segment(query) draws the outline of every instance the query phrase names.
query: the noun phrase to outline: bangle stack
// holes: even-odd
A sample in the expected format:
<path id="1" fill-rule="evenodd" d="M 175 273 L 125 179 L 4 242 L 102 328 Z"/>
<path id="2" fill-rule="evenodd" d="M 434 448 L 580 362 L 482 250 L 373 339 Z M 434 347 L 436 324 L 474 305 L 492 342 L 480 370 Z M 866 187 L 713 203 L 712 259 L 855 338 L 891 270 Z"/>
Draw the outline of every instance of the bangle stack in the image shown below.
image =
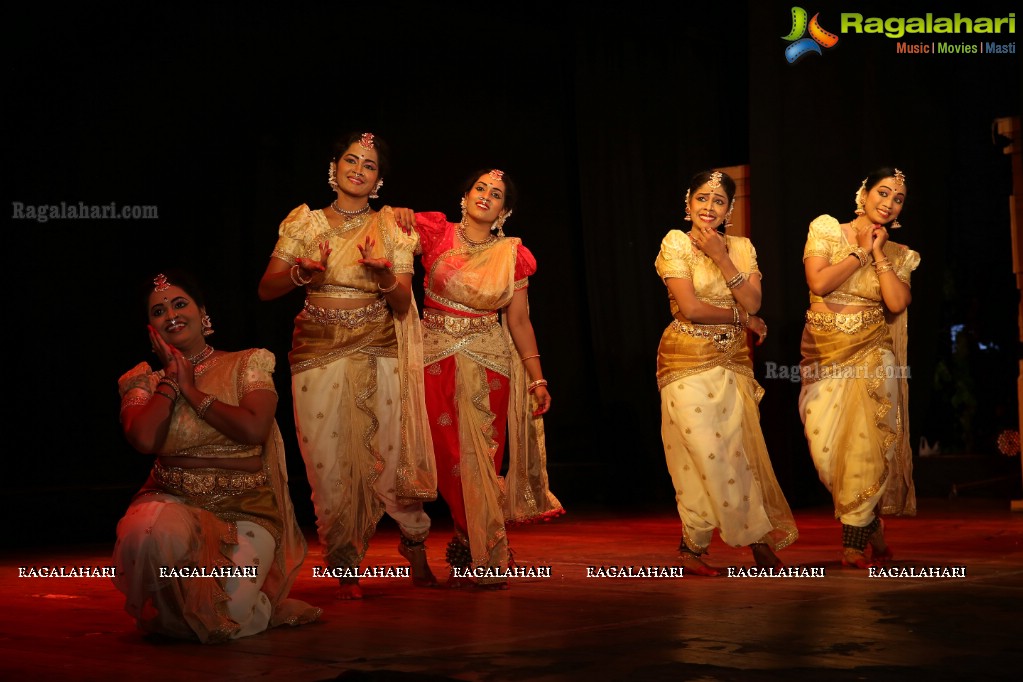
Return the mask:
<path id="1" fill-rule="evenodd" d="M 168 377 L 162 377 L 158 383 L 158 387 L 161 383 L 170 387 L 174 393 L 173 401 L 177 399 L 180 395 L 181 391 L 180 387 L 175 380 Z M 168 398 L 171 396 L 167 396 Z"/>
<path id="2" fill-rule="evenodd" d="M 297 288 L 301 288 L 311 283 L 313 278 L 311 277 L 305 280 L 302 279 L 299 266 L 296 264 L 291 267 L 290 274 L 291 280 Z"/>
<path id="3" fill-rule="evenodd" d="M 734 289 L 739 287 L 743 285 L 746 281 L 746 276 L 743 272 L 739 272 L 734 276 L 726 281 L 726 286 L 730 289 Z"/>
<path id="4" fill-rule="evenodd" d="M 890 261 L 886 258 L 874 262 L 875 272 L 879 275 L 885 272 L 890 272 L 894 270 L 893 266 Z"/>
<path id="5" fill-rule="evenodd" d="M 389 287 L 383 288 L 378 282 L 378 291 L 381 293 L 386 294 L 391 292 L 395 290 L 398 286 L 399 282 L 396 277 L 394 281 Z"/>
<path id="6" fill-rule="evenodd" d="M 533 381 L 528 385 L 527 389 L 529 393 L 533 393 L 535 389 L 541 386 L 547 387 L 548 383 L 546 379 L 538 379 Z"/>
<path id="7" fill-rule="evenodd" d="M 195 411 L 200 420 L 205 421 L 206 416 L 213 403 L 219 399 L 214 395 L 208 394 L 197 407 Z"/>
<path id="8" fill-rule="evenodd" d="M 866 267 L 869 263 L 870 255 L 863 247 L 857 246 L 850 254 L 857 258 L 861 267 Z"/>

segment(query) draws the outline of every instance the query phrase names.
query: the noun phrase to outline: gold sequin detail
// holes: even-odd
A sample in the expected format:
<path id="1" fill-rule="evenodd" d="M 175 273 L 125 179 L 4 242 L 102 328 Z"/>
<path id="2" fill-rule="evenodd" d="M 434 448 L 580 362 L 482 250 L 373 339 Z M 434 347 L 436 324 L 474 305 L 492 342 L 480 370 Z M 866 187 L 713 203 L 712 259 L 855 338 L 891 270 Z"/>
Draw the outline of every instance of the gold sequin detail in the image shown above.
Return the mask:
<path id="1" fill-rule="evenodd" d="M 428 374 L 435 375 L 440 375 L 442 371 L 441 367 L 439 363 L 434 363 L 427 366 L 426 371 Z"/>
<path id="2" fill-rule="evenodd" d="M 446 412 L 439 415 L 437 422 L 439 426 L 449 426 L 453 424 L 453 418 Z"/>
<path id="3" fill-rule="evenodd" d="M 701 413 L 702 411 L 703 410 L 699 407 L 696 407 L 695 410 L 696 413 Z"/>

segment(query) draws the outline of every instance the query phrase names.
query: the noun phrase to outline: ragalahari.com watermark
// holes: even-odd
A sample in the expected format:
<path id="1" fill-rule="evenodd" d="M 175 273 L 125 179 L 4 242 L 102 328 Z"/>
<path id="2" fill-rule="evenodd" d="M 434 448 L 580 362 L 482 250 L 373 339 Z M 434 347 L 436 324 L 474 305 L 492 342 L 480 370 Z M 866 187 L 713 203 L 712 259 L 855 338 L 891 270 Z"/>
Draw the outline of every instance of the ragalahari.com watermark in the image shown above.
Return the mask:
<path id="1" fill-rule="evenodd" d="M 911 379 L 911 371 L 909 366 L 895 365 L 884 365 L 873 368 L 869 368 L 861 365 L 824 365 L 814 364 L 803 366 L 797 364 L 789 365 L 768 361 L 765 362 L 764 379 L 773 380 L 787 380 L 793 383 L 803 381 L 812 382 L 824 379 Z"/>
<path id="2" fill-rule="evenodd" d="M 158 220 L 158 210 L 156 205 L 119 205 L 115 202 L 104 204 L 87 204 L 83 202 L 72 203 L 62 202 L 55 204 L 28 204 L 24 202 L 12 201 L 12 220 L 31 220 L 42 224 L 52 220 Z"/>

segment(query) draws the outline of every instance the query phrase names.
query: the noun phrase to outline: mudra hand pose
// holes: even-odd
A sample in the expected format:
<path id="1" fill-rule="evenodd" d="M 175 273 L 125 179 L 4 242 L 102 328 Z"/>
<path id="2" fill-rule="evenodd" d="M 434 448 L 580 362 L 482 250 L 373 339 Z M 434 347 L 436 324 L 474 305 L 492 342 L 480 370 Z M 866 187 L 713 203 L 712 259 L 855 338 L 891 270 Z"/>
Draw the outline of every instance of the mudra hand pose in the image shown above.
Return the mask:
<path id="1" fill-rule="evenodd" d="M 464 576 L 470 567 L 483 574 L 474 581 L 482 588 L 507 588 L 506 578 L 486 575 L 488 569 L 505 570 L 510 560 L 505 524 L 548 518 L 564 513 L 559 501 L 549 492 L 542 418 L 552 404 L 528 310 L 527 295 L 528 277 L 536 271 L 536 261 L 518 238 L 504 236 L 503 226 L 515 206 L 516 188 L 507 174 L 497 169 L 474 173 L 467 182 L 462 197 L 463 216 L 459 223 L 449 223 L 442 213 L 422 213 L 402 218 L 414 224 L 420 236 L 425 274 L 424 334 L 427 402 L 437 460 L 439 490 L 452 512 L 456 535 L 448 545 L 447 558 L 452 570 L 448 585 L 455 588 L 472 582 Z M 507 435 L 509 457 L 508 476 L 500 476 Z"/>
<path id="2" fill-rule="evenodd" d="M 387 166 L 386 146 L 371 133 L 351 135 L 340 142 L 329 165 L 329 182 L 337 197 L 327 208 L 312 211 L 305 204 L 293 210 L 280 226 L 278 241 L 259 287 L 260 298 L 269 300 L 303 287 L 307 297 L 302 312 L 296 317 L 290 361 L 298 439 L 312 491 L 319 535 L 330 569 L 358 569 L 381 515 L 386 511 L 400 526 L 399 552 L 411 563 L 413 584 L 428 586 L 436 583 L 427 561 L 425 543 L 431 525 L 422 503 L 436 498 L 435 464 L 424 402 L 422 371 L 422 337 L 411 289 L 414 253 L 418 247 L 418 238 L 397 229 L 390 207 L 374 212 L 367 201 L 380 189 Z M 347 600 L 362 597 L 357 577 L 342 577 L 339 596 Z"/>
<path id="3" fill-rule="evenodd" d="M 126 608 L 143 631 L 212 643 L 254 634 L 276 625 L 315 621 L 321 610 L 286 598 L 306 553 L 306 544 L 295 519 L 288 491 L 283 446 L 274 418 L 277 398 L 272 381 L 275 357 L 263 348 L 236 352 L 217 351 L 205 341 L 212 328 L 198 284 L 185 272 L 156 276 L 148 301 L 150 341 L 164 369 L 156 371 L 143 362 L 120 378 L 122 428 L 128 440 L 139 452 L 158 455 L 150 477 L 118 524 L 114 557 L 117 588 L 127 596 Z"/>
<path id="4" fill-rule="evenodd" d="M 896 228 L 907 194 L 907 179 L 899 169 L 881 168 L 865 178 L 856 193 L 856 216 L 846 224 L 826 214 L 811 222 L 804 252 L 805 275 L 811 293 L 801 345 L 803 382 L 799 404 L 809 448 L 821 480 L 832 494 L 836 518 L 842 522 L 843 563 L 862 568 L 891 559 L 879 513 L 913 515 L 916 508 L 908 434 L 906 363 L 906 310 L 911 301 L 910 276 L 921 260 L 918 253 L 888 240 L 888 228 Z"/>
<path id="5" fill-rule="evenodd" d="M 662 406 L 662 438 L 682 523 L 681 560 L 687 572 L 711 577 L 721 572 L 702 561 L 716 528 L 724 542 L 734 546 L 750 546 L 758 567 L 781 566 L 773 550 L 787 546 L 797 538 L 796 525 L 773 472 L 760 426 L 758 405 L 764 391 L 754 379 L 747 330 L 764 340 L 768 326 L 756 315 L 761 303 L 761 278 L 753 246 L 748 239 L 722 235 L 733 207 L 735 183 L 726 173 L 715 171 L 695 175 L 686 194 L 686 219 L 693 222 L 689 233 L 674 229 L 665 236 L 654 266 L 667 287 L 673 320 L 663 333 L 658 351 L 657 374 Z"/>

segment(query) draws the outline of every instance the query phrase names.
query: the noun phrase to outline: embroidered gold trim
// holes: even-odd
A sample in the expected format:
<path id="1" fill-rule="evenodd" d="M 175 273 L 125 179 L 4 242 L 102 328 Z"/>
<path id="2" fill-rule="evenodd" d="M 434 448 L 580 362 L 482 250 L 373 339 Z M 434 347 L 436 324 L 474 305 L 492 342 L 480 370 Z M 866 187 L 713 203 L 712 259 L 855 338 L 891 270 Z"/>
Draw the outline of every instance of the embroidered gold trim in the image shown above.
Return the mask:
<path id="1" fill-rule="evenodd" d="M 811 303 L 822 302 L 833 303 L 843 305 L 855 305 L 876 306 L 880 301 L 864 297 L 839 291 L 835 291 L 823 297 L 812 294 L 809 297 Z"/>
<path id="2" fill-rule="evenodd" d="M 443 297 L 438 294 L 427 289 L 425 292 L 425 297 L 435 301 L 446 307 L 457 311 L 480 315 L 490 314 L 494 311 L 476 309 Z"/>
<path id="3" fill-rule="evenodd" d="M 467 335 L 485 332 L 497 327 L 499 323 L 497 312 L 477 317 L 466 317 L 447 315 L 442 312 L 425 307 L 422 322 L 423 327 L 432 331 L 439 331 L 455 337 L 462 337 Z"/>
<path id="4" fill-rule="evenodd" d="M 160 453 L 165 456 L 175 456 L 180 457 L 203 458 L 219 457 L 224 458 L 241 458 L 259 455 L 262 450 L 261 446 L 240 444 L 228 445 L 213 445 L 197 446 L 176 451 L 172 453 Z"/>
<path id="5" fill-rule="evenodd" d="M 313 305 L 307 298 L 304 305 L 304 310 L 308 317 L 318 324 L 331 325 L 340 325 L 349 329 L 356 329 L 363 326 L 369 322 L 378 320 L 386 313 L 387 303 L 385 299 L 379 297 L 376 301 L 362 308 L 348 310 L 324 308 Z"/>
<path id="6" fill-rule="evenodd" d="M 722 352 L 728 349 L 743 332 L 743 327 L 734 325 L 694 325 L 674 318 L 670 326 L 676 331 L 693 337 L 710 339 L 718 350 Z"/>
<path id="7" fill-rule="evenodd" d="M 270 257 L 279 259 L 286 262 L 290 265 L 295 265 L 297 261 L 295 257 L 283 250 L 279 249 L 274 249 Z"/>
<path id="8" fill-rule="evenodd" d="M 339 285 L 324 284 L 316 287 L 306 287 L 310 295 L 320 295 L 335 298 L 370 299 L 378 298 L 377 292 L 370 292 L 354 287 Z"/>
<path id="9" fill-rule="evenodd" d="M 884 322 L 884 312 L 882 308 L 877 307 L 871 309 L 859 311 L 852 313 L 833 313 L 808 310 L 806 314 L 806 321 L 807 325 L 817 330 L 826 332 L 837 330 L 849 334 L 855 334 L 862 330 Z"/>
<path id="10" fill-rule="evenodd" d="M 164 488 L 182 491 L 192 496 L 205 497 L 231 495 L 261 487 L 266 485 L 266 472 L 262 471 L 252 473 L 218 468 L 184 469 L 176 467 L 164 467 L 157 461 L 152 471 L 154 479 Z"/>

